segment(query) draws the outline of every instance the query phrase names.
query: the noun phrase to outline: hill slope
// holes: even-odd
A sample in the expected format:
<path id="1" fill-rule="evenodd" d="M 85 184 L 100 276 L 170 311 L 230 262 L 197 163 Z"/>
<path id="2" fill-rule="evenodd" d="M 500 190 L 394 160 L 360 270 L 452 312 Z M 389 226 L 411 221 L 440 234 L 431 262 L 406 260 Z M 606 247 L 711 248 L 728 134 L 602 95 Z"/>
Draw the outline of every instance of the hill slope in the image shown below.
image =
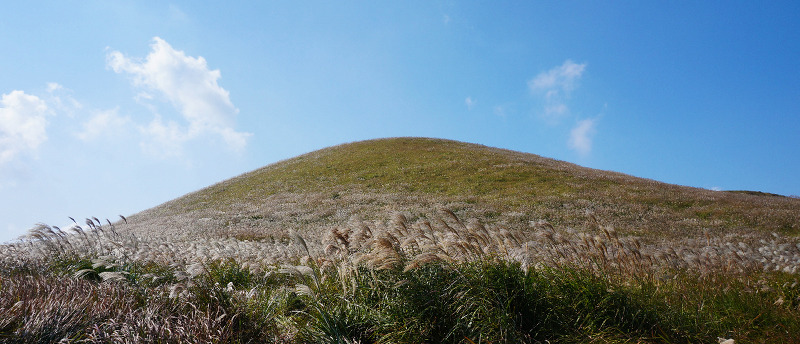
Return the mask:
<path id="1" fill-rule="evenodd" d="M 66 230 L 39 224 L 24 241 L 0 246 L 0 337 L 16 342 L 51 342 L 66 338 L 89 342 L 138 341 L 274 342 L 279 343 L 358 342 L 449 343 L 476 342 L 600 342 L 707 343 L 721 337 L 743 342 L 800 343 L 800 283 L 800 238 L 796 237 L 800 200 L 753 192 L 720 192 L 676 186 L 605 171 L 594 170 L 534 155 L 452 141 L 412 138 L 363 141 L 329 148 L 270 165 L 190 194 L 128 218 L 127 223 L 105 224 L 94 218 Z"/>
<path id="2" fill-rule="evenodd" d="M 620 233 L 649 238 L 696 236 L 707 230 L 717 234 L 781 232 L 792 236 L 800 232 L 800 200 L 776 195 L 713 191 L 667 184 L 613 172 L 591 169 L 530 154 L 453 141 L 422 138 L 390 138 L 351 143 L 327 148 L 273 164 L 192 193 L 130 217 L 133 230 L 169 230 L 178 236 L 202 232 L 242 239 L 261 239 L 284 235 L 289 231 L 306 232 L 344 224 L 353 218 L 365 220 L 388 220 L 394 212 L 403 212 L 411 221 L 444 207 L 455 211 L 459 216 L 519 229 L 526 227 L 532 221 L 546 220 L 558 227 L 584 228 L 594 215 L 602 224 L 614 226 Z"/>

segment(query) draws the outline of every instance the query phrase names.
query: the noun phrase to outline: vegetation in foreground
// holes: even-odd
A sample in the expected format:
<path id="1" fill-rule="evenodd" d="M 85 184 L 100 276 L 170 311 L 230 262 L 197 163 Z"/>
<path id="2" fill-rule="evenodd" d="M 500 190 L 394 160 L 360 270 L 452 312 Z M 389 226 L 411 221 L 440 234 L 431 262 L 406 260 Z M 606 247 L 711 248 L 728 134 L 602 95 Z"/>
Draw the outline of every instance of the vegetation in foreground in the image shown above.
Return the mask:
<path id="1" fill-rule="evenodd" d="M 27 242 L 2 247 L 0 298 L 0 341 L 12 343 L 67 342 L 369 343 L 715 343 L 720 338 L 744 342 L 800 343 L 800 288 L 795 274 L 752 264 L 743 258 L 649 251 L 634 239 L 619 238 L 612 228 L 596 226 L 597 236 L 573 236 L 542 222 L 530 233 L 483 227 L 480 223 L 463 224 L 452 212 L 446 211 L 432 223 L 424 220 L 409 225 L 401 214 L 385 225 L 362 223 L 352 228 L 332 228 L 318 248 L 297 235 L 291 239 L 295 257 L 281 263 L 256 265 L 234 259 L 182 260 L 167 243 L 142 256 L 136 240 L 96 220 L 85 231 L 77 225 L 69 235 L 55 227 L 39 226 Z"/>
<path id="2" fill-rule="evenodd" d="M 538 156 L 446 140 L 401 138 L 366 141 L 333 147 L 283 161 L 187 195 L 113 224 L 93 218 L 66 228 L 37 225 L 26 239 L 0 247 L 0 343 L 98 342 L 311 343 L 649 343 L 750 343 L 800 343 L 800 287 L 796 279 L 800 263 L 800 199 L 752 192 L 720 192 L 665 184 L 612 172 L 594 170 Z M 447 207 L 436 217 L 428 211 Z M 483 221 L 462 222 L 459 217 Z"/>

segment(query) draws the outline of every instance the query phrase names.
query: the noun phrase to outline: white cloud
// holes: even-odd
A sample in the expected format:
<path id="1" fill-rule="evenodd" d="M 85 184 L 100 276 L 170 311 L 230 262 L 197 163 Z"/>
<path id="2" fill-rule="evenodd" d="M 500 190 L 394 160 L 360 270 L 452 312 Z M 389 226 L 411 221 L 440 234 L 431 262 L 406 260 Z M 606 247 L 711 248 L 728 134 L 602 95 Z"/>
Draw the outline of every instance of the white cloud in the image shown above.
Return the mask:
<path id="1" fill-rule="evenodd" d="M 550 91 L 560 89 L 566 92 L 571 91 L 575 86 L 576 81 L 580 78 L 585 69 L 586 64 L 577 64 L 570 60 L 566 60 L 562 65 L 554 68 L 546 72 L 541 73 L 529 82 L 529 86 L 533 91 L 540 90 L 545 90 Z"/>
<path id="2" fill-rule="evenodd" d="M 55 82 L 48 82 L 47 85 L 47 91 L 52 93 L 52 92 L 63 89 L 63 86 Z"/>
<path id="3" fill-rule="evenodd" d="M 504 118 L 507 117 L 507 112 L 505 107 L 501 105 L 498 105 L 493 108 L 493 112 L 496 116 Z"/>
<path id="4" fill-rule="evenodd" d="M 144 151 L 151 155 L 163 158 L 178 157 L 183 154 L 183 143 L 189 139 L 185 130 L 179 126 L 176 122 L 170 121 L 165 124 L 159 115 L 156 115 L 156 118 L 147 126 L 141 129 L 152 138 L 152 141 L 142 142 L 141 146 Z"/>
<path id="5" fill-rule="evenodd" d="M 565 104 L 561 103 L 553 103 L 551 104 L 547 104 L 545 107 L 545 112 L 551 117 L 560 117 L 567 114 L 569 110 L 567 106 Z"/>
<path id="6" fill-rule="evenodd" d="M 240 150 L 244 148 L 251 133 L 238 132 L 233 129 L 236 115 L 239 111 L 230 100 L 228 91 L 218 85 L 217 81 L 221 76 L 220 70 L 210 70 L 204 58 L 187 56 L 183 51 L 176 50 L 163 39 L 155 37 L 151 46 L 151 51 L 142 62 L 127 57 L 120 52 L 114 51 L 107 55 L 107 65 L 118 73 L 126 73 L 132 76 L 134 85 L 143 89 L 136 97 L 139 101 L 153 98 L 153 92 L 164 97 L 181 115 L 186 122 L 186 127 L 171 120 L 166 126 L 158 116 L 144 130 L 154 141 L 144 145 L 156 143 L 164 144 L 171 150 L 187 141 L 209 134 L 219 136 L 231 149 Z"/>
<path id="7" fill-rule="evenodd" d="M 75 135 L 83 141 L 89 141 L 101 137 L 117 136 L 131 123 L 130 118 L 118 115 L 118 109 L 114 109 L 98 112 L 83 124 L 83 130 Z"/>
<path id="8" fill-rule="evenodd" d="M 528 86 L 532 94 L 537 95 L 541 95 L 544 99 L 544 115 L 546 119 L 553 121 L 557 120 L 570 112 L 566 102 L 571 92 L 577 87 L 577 83 L 585 70 L 587 64 L 577 64 L 570 60 L 566 60 L 562 65 L 541 73 L 534 78 L 528 81 Z"/>
<path id="9" fill-rule="evenodd" d="M 592 140 L 596 130 L 597 119 L 585 119 L 578 122 L 576 126 L 571 130 L 568 144 L 570 148 L 582 155 L 587 155 L 591 152 L 592 146 Z"/>
<path id="10" fill-rule="evenodd" d="M 465 104 L 467 105 L 468 110 L 472 110 L 473 108 L 477 103 L 478 102 L 471 97 L 467 97 L 465 100 Z"/>
<path id="11" fill-rule="evenodd" d="M 48 95 L 46 96 L 47 102 L 53 110 L 61 114 L 63 114 L 69 117 L 74 117 L 76 111 L 82 109 L 83 105 L 70 95 L 71 90 L 65 88 L 61 85 L 55 82 L 48 82 L 46 88 Z"/>
<path id="12" fill-rule="evenodd" d="M 16 90 L 8 94 L 3 94 L 0 103 L 0 165 L 7 163 L 21 154 L 33 154 L 42 143 L 47 140 L 46 128 L 47 122 L 45 117 L 48 112 L 48 108 L 45 102 L 37 96 L 26 94 L 22 91 Z"/>

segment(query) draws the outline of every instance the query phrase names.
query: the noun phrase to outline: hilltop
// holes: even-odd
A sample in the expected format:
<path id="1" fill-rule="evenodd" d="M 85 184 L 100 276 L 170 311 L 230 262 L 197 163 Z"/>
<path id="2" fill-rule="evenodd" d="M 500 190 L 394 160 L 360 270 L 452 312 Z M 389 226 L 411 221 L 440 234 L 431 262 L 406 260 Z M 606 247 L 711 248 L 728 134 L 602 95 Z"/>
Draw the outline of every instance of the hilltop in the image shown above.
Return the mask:
<path id="1" fill-rule="evenodd" d="M 797 236 L 800 199 L 755 192 L 721 192 L 666 184 L 613 172 L 592 169 L 534 155 L 461 142 L 419 138 L 393 138 L 343 144 L 285 160 L 199 190 L 113 224 L 94 218 L 65 230 L 45 225 L 36 226 L 25 240 L 0 247 L 0 337 L 15 342 L 52 342 L 70 340 L 90 343 L 147 341 L 236 343 L 255 342 L 280 343 L 480 343 L 599 342 L 705 343 L 733 339 L 737 342 L 800 342 L 800 240 Z"/>
<path id="2" fill-rule="evenodd" d="M 620 233 L 650 239 L 676 238 L 690 236 L 765 233 L 775 232 L 792 236 L 800 233 L 800 200 L 776 195 L 753 192 L 725 192 L 673 185 L 613 172 L 587 168 L 537 155 L 455 141 L 424 138 L 391 138 L 349 143 L 323 149 L 269 165 L 197 191 L 130 217 L 131 230 L 151 231 L 157 228 L 179 236 L 203 233 L 249 240 L 257 240 L 284 236 L 290 231 L 308 233 L 358 220 L 385 220 L 400 212 L 413 221 L 443 208 L 453 210 L 458 216 L 515 229 L 523 229 L 536 221 L 547 221 L 559 228 L 584 228 L 588 222 L 597 220 L 604 225 L 613 226 Z"/>

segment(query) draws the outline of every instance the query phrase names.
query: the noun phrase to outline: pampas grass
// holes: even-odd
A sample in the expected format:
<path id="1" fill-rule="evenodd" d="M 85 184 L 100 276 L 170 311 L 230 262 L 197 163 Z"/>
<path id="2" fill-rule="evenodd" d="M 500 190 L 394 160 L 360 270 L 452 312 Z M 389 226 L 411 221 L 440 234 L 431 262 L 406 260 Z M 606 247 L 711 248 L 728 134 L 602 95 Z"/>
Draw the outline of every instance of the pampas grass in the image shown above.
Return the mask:
<path id="1" fill-rule="evenodd" d="M 797 275 L 800 264 L 798 199 L 764 194 L 714 191 L 668 185 L 611 172 L 592 170 L 538 156 L 449 141 L 422 139 L 389 139 L 337 146 L 274 164 L 118 221 L 89 217 L 62 228 L 40 224 L 19 240 L 0 246 L 0 342 L 264 342 L 283 343 L 338 342 L 363 343 L 708 342 L 730 338 L 740 342 L 800 342 L 800 286 Z"/>
<path id="2" fill-rule="evenodd" d="M 455 211 L 442 209 L 427 217 L 397 213 L 386 222 L 351 220 L 347 226 L 335 226 L 313 237 L 295 233 L 285 239 L 254 241 L 208 236 L 168 240 L 157 231 L 148 235 L 134 234 L 124 222 L 102 224 L 96 217 L 67 230 L 38 224 L 24 240 L 0 247 L 0 320 L 0 336 L 19 341 L 134 342 L 165 338 L 176 341 L 253 342 L 501 342 L 582 341 L 593 337 L 608 341 L 686 342 L 714 340 L 717 336 L 739 340 L 773 337 L 799 341 L 800 325 L 795 319 L 800 315 L 800 287 L 794 274 L 800 262 L 800 244 L 794 239 L 776 234 L 756 239 L 709 235 L 694 240 L 660 242 L 625 235 L 589 215 L 586 229 L 560 228 L 544 220 L 533 221 L 523 230 L 461 219 Z M 710 302 L 714 308 L 694 309 L 694 302 Z M 759 324 L 746 322 L 749 316 L 763 319 Z M 53 294 L 54 287 L 73 291 Z"/>

